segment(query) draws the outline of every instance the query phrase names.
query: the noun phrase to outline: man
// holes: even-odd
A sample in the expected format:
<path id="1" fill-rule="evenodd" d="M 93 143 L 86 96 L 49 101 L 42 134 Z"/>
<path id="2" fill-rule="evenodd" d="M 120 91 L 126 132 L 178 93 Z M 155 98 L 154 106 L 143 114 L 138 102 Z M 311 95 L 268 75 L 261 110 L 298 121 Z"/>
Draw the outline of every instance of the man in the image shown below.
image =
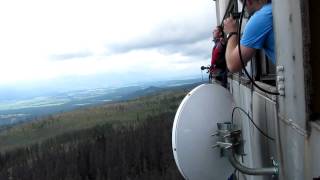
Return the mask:
<path id="1" fill-rule="evenodd" d="M 245 64 L 253 57 L 257 49 L 263 49 L 270 60 L 275 64 L 274 43 L 273 20 L 271 0 L 247 0 L 246 5 L 246 9 L 251 16 L 245 27 L 242 38 L 240 43 L 241 53 Z M 238 36 L 237 32 L 238 26 L 235 20 L 231 16 L 224 21 L 224 28 L 227 33 L 229 33 L 226 54 L 226 60 L 229 71 L 233 72 L 237 72 L 242 69 L 242 65 L 240 59 L 238 48 Z"/>
<path id="2" fill-rule="evenodd" d="M 226 70 L 225 51 L 226 46 L 225 48 L 224 34 L 222 26 L 217 26 L 213 31 L 213 40 L 215 43 L 215 44 L 212 51 L 211 61 L 210 72 L 210 76 L 216 80 L 217 80 L 217 82 L 225 87 L 226 87 L 227 80 L 226 75 L 227 74 Z"/>

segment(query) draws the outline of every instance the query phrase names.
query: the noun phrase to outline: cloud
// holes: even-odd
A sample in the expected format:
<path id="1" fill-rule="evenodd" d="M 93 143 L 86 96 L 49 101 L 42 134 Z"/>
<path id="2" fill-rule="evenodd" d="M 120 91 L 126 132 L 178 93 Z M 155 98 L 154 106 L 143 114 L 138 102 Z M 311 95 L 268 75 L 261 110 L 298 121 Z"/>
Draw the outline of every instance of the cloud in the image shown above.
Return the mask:
<path id="1" fill-rule="evenodd" d="M 164 0 L 160 1 L 154 0 L 143 0 L 129 1 L 125 3 L 115 0 L 101 0 L 83 1 L 71 0 L 65 1 L 61 0 L 49 1 L 32 0 L 25 2 L 21 0 L 22 6 L 16 6 L 16 1 L 4 1 L 0 3 L 0 19 L 3 25 L 0 34 L 0 46 L 2 50 L 0 54 L 0 60 L 2 68 L 0 72 L 0 86 L 4 83 L 15 83 L 23 81 L 44 80 L 50 78 L 78 75 L 89 75 L 97 73 L 107 73 L 127 72 L 133 68 L 137 73 L 149 70 L 153 73 L 156 72 L 158 77 L 175 74 L 172 69 L 176 68 L 176 74 L 191 72 L 195 66 L 198 72 L 198 66 L 207 62 L 210 55 L 212 46 L 211 38 L 211 30 L 215 24 L 215 13 L 214 2 L 206 0 Z"/>
<path id="2" fill-rule="evenodd" d="M 177 53 L 187 56 L 195 58 L 205 59 L 209 58 L 211 54 L 212 42 L 210 38 L 203 38 L 205 39 L 201 39 L 195 42 L 186 43 L 176 44 L 169 44 L 158 48 L 162 53 L 167 54 L 173 54 Z"/>
<path id="3" fill-rule="evenodd" d="M 157 26 L 147 34 L 122 42 L 112 43 L 114 44 L 108 44 L 107 47 L 109 49 L 108 53 L 124 53 L 136 50 L 147 49 L 158 49 L 160 52 L 169 54 L 174 53 L 178 53 L 182 54 L 186 56 L 193 56 L 198 57 L 207 58 L 211 47 L 210 42 L 211 44 L 211 29 L 212 25 L 209 21 L 199 22 L 195 22 L 195 20 L 184 19 L 180 19 L 175 21 L 168 21 L 161 24 Z"/>
<path id="4" fill-rule="evenodd" d="M 81 51 L 83 52 L 68 53 L 62 54 L 58 54 L 50 55 L 50 59 L 53 60 L 68 60 L 78 58 L 85 58 L 93 55 L 93 54 L 87 51 Z"/>

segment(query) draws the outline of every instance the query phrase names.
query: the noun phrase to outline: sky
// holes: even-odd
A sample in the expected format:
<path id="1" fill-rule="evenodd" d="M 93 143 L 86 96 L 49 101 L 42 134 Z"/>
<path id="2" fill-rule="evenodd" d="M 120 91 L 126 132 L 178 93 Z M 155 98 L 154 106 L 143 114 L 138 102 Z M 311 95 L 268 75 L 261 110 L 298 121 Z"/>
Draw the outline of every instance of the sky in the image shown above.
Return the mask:
<path id="1" fill-rule="evenodd" d="M 9 0 L 11 1 L 0 1 L 0 88 L 9 85 L 20 85 L 45 82 L 61 79 L 70 79 L 74 78 L 107 76 L 110 81 L 121 81 L 121 77 L 131 78 L 137 81 L 172 78 L 197 75 L 201 76 L 200 66 L 209 64 L 212 45 L 212 29 L 216 24 L 214 1 L 210 0 L 72 0 Z"/>

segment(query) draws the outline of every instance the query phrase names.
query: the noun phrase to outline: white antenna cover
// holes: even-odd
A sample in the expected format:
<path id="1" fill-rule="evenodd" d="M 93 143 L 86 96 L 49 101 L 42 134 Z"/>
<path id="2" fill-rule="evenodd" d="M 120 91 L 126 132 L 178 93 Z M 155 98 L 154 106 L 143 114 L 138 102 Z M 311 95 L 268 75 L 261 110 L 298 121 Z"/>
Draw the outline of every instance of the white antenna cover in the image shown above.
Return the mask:
<path id="1" fill-rule="evenodd" d="M 194 180 L 215 180 L 226 179 L 233 173 L 233 168 L 226 157 L 221 157 L 220 147 L 213 149 L 211 146 L 215 144 L 217 137 L 210 136 L 217 131 L 217 122 L 230 122 L 231 118 L 233 102 L 233 98 L 229 91 L 217 84 L 202 84 L 194 89 L 184 98 L 177 111 L 174 121 L 172 135 L 172 145 L 174 157 L 179 170 L 185 179 Z"/>

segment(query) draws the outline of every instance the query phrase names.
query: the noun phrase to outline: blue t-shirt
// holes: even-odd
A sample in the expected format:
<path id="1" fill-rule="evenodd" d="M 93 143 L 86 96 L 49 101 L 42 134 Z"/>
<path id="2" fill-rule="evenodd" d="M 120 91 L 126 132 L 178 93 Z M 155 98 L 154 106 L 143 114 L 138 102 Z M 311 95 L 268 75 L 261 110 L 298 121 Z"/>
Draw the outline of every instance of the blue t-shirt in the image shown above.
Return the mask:
<path id="1" fill-rule="evenodd" d="M 264 50 L 266 54 L 271 60 L 274 65 L 275 63 L 274 41 L 273 20 L 272 10 L 272 6 L 270 3 L 265 5 L 260 9 L 254 13 L 252 17 L 249 20 L 246 26 L 245 27 L 242 38 L 240 44 L 246 47 L 257 49 L 264 49 Z"/>

